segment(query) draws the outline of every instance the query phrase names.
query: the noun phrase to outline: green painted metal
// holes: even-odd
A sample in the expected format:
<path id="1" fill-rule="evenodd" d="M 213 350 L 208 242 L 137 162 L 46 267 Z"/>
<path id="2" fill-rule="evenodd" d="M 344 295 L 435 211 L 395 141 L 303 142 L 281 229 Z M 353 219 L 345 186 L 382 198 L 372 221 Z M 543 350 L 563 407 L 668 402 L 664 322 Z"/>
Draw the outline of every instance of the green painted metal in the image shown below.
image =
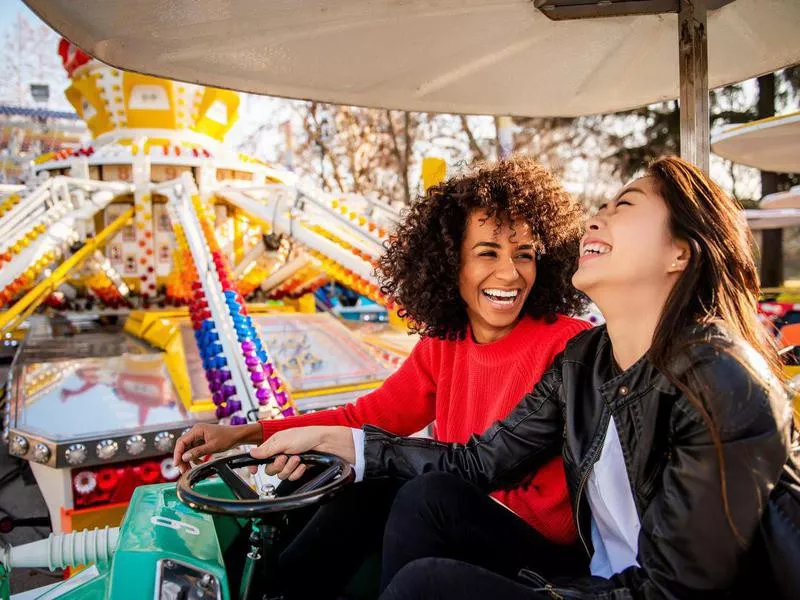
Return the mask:
<path id="1" fill-rule="evenodd" d="M 240 532 L 244 522 L 225 517 L 219 518 L 192 510 L 177 499 L 174 483 L 138 487 L 135 491 L 121 526 L 118 545 L 110 565 L 97 565 L 98 576 L 58 596 L 66 600 L 122 600 L 153 597 L 158 561 L 170 559 L 215 575 L 221 583 L 223 600 L 236 600 L 238 593 L 231 595 L 222 554 Z M 227 487 L 218 480 L 209 480 L 200 484 L 209 496 L 231 497 Z M 0 572 L 0 594 L 2 589 L 4 572 Z"/>
<path id="2" fill-rule="evenodd" d="M 9 600 L 10 596 L 10 586 L 8 574 L 4 566 L 0 563 L 0 598 L 3 600 Z"/>

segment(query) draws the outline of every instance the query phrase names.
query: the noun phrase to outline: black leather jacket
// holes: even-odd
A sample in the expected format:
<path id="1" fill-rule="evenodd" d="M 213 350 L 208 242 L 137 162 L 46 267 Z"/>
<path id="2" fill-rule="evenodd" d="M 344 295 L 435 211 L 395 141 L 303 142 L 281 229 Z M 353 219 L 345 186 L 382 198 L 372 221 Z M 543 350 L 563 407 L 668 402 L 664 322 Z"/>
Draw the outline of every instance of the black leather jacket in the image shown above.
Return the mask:
<path id="1" fill-rule="evenodd" d="M 641 526 L 638 542 L 638 567 L 630 567 L 610 581 L 593 577 L 564 586 L 540 585 L 555 597 L 624 598 L 684 598 L 725 596 L 735 584 L 747 557 L 745 548 L 755 535 L 763 506 L 787 459 L 791 413 L 786 391 L 749 346 L 734 341 L 719 326 L 711 325 L 697 331 L 697 340 L 670 368 L 674 381 L 688 385 L 699 397 L 715 422 L 724 450 L 726 488 L 730 511 L 739 539 L 725 515 L 717 451 L 710 429 L 693 403 L 645 358 L 617 376 L 605 326 L 584 332 L 572 339 L 531 393 L 527 394 L 507 418 L 465 444 L 446 444 L 422 439 L 397 437 L 371 426 L 366 426 L 365 477 L 389 476 L 407 478 L 429 471 L 452 472 L 488 491 L 517 485 L 541 464 L 561 450 L 580 538 L 591 557 L 590 512 L 584 487 L 602 448 L 609 419 L 614 417 Z M 732 348 L 743 360 L 732 357 Z"/>

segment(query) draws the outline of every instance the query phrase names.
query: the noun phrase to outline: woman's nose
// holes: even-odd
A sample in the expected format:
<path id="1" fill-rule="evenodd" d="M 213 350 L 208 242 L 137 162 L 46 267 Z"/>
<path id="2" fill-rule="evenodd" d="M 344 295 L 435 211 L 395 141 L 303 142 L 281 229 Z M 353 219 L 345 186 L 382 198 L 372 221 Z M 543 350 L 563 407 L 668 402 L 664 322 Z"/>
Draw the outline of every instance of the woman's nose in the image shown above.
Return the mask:
<path id="1" fill-rule="evenodd" d="M 586 230 L 591 231 L 596 231 L 602 228 L 602 217 L 596 215 L 589 218 L 586 222 Z"/>
<path id="2" fill-rule="evenodd" d="M 518 278 L 519 274 L 512 258 L 507 261 L 500 264 L 496 271 L 496 276 L 502 280 L 512 282 Z"/>

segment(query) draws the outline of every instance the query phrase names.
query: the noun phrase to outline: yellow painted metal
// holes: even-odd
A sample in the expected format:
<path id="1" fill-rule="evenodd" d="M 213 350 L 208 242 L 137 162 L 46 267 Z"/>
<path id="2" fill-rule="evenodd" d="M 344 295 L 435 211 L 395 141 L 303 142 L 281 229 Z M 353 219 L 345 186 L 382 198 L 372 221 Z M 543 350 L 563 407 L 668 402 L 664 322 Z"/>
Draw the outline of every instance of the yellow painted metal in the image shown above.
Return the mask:
<path id="1" fill-rule="evenodd" d="M 239 209 L 235 207 L 233 215 L 233 226 L 234 234 L 233 238 L 234 262 L 238 265 L 244 259 L 244 243 L 243 236 L 247 228 L 245 222 L 245 214 Z"/>
<path id="2" fill-rule="evenodd" d="M 397 310 L 388 310 L 389 321 L 390 325 L 395 329 L 399 331 L 408 331 L 409 328 L 407 320 L 403 318 L 399 315 Z"/>
<path id="3" fill-rule="evenodd" d="M 38 284 L 4 313 L 0 314 L 0 333 L 15 329 L 53 292 L 66 280 L 72 270 L 79 266 L 106 243 L 133 218 L 133 210 L 129 209 L 94 237 L 88 240 L 84 246 L 55 269 L 50 276 Z"/>
<path id="4" fill-rule="evenodd" d="M 423 159 L 422 170 L 423 187 L 426 192 L 431 187 L 444 181 L 446 174 L 446 163 L 444 159 L 433 157 L 427 157 Z"/>
<path id="5" fill-rule="evenodd" d="M 383 381 L 375 381 L 373 382 L 351 385 L 325 387 L 312 390 L 298 391 L 292 392 L 292 397 L 296 399 L 313 397 L 332 394 L 352 392 L 355 391 L 365 391 L 378 388 L 383 384 Z"/>
<path id="6" fill-rule="evenodd" d="M 312 313 L 316 312 L 316 308 L 315 301 L 313 294 L 305 294 L 298 298 L 297 301 L 298 311 L 301 313 Z"/>
<path id="7" fill-rule="evenodd" d="M 64 91 L 68 100 L 76 109 L 82 118 L 87 124 L 94 138 L 114 128 L 113 117 L 109 112 L 106 100 L 97 84 L 98 78 L 91 73 L 84 73 L 83 75 L 74 77 L 70 86 Z"/>
<path id="8" fill-rule="evenodd" d="M 197 108 L 198 117 L 191 129 L 217 139 L 221 140 L 237 120 L 240 97 L 238 93 L 233 91 L 209 87 L 204 89 L 203 96 Z"/>

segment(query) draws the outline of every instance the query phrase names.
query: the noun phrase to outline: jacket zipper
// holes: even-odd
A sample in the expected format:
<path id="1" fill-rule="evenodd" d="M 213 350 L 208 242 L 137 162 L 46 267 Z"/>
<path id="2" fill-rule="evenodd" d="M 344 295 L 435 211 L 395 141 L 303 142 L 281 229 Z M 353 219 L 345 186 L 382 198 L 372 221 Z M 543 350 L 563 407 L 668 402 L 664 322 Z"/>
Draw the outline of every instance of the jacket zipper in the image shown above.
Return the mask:
<path id="1" fill-rule="evenodd" d="M 552 585 L 548 583 L 544 588 L 545 592 L 556 600 L 565 600 L 564 596 L 560 595 Z"/>
<path id="2" fill-rule="evenodd" d="M 589 548 L 582 533 L 580 516 L 581 500 L 585 485 L 602 450 L 603 443 L 601 442 L 593 454 L 590 463 L 589 467 L 580 482 L 576 499 L 576 522 L 578 535 L 589 558 L 592 558 Z M 603 431 L 603 441 L 605 437 L 605 431 L 608 427 L 608 423 L 604 417 L 601 424 L 601 431 Z"/>

